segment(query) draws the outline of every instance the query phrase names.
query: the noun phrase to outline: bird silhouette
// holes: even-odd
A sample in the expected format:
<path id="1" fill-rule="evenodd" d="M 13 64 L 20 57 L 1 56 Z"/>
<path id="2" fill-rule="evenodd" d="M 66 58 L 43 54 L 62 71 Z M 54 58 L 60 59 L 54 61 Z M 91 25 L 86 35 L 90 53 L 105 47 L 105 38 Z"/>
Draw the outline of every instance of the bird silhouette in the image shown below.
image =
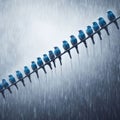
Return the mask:
<path id="1" fill-rule="evenodd" d="M 2 84 L 4 88 L 9 90 L 10 93 L 12 93 L 11 88 L 10 90 L 9 83 L 4 79 L 2 79 Z"/>
<path id="2" fill-rule="evenodd" d="M 16 74 L 16 75 L 19 81 L 20 80 L 22 83 L 24 87 L 25 85 L 23 78 L 23 74 L 19 71 L 17 69 Z"/>
<path id="3" fill-rule="evenodd" d="M 49 57 L 48 58 L 47 54 L 43 54 L 43 59 L 46 64 L 48 64 L 48 65 L 52 71 L 52 65 L 51 65 Z"/>
<path id="4" fill-rule="evenodd" d="M 70 45 L 69 44 L 65 39 L 63 42 L 63 46 L 64 50 L 68 52 L 70 59 L 72 58 L 71 54 L 69 48 L 70 50 Z"/>
<path id="5" fill-rule="evenodd" d="M 4 84 L 0 83 L 0 91 L 3 97 L 4 98 L 5 98 L 4 91 L 2 91 L 3 89 L 3 85 Z"/>
<path id="6" fill-rule="evenodd" d="M 81 43 L 82 41 L 87 49 L 87 44 L 85 40 L 86 37 L 84 32 L 82 31 L 84 30 L 79 30 L 78 38 L 81 40 Z"/>
<path id="7" fill-rule="evenodd" d="M 16 81 L 14 76 L 10 74 L 11 75 L 8 75 L 9 78 L 9 82 L 14 85 L 15 85 L 15 86 L 18 90 L 18 87 L 16 83 Z"/>
<path id="8" fill-rule="evenodd" d="M 103 17 L 99 17 L 98 20 L 100 27 L 105 29 L 105 30 L 108 36 L 109 34 L 110 36 L 108 29 L 109 28 L 105 25 L 107 24 Z"/>
<path id="9" fill-rule="evenodd" d="M 107 17 L 111 23 L 111 21 L 114 21 L 115 26 L 116 25 L 117 29 L 119 29 L 119 26 L 117 22 L 117 20 L 115 20 L 116 18 L 115 14 L 112 11 L 107 11 Z M 115 20 L 115 21 L 114 20 Z"/>
<path id="10" fill-rule="evenodd" d="M 56 56 L 56 58 L 57 56 L 60 62 L 60 65 L 62 65 L 62 61 L 61 54 L 61 49 L 60 51 L 59 47 L 55 46 L 57 47 L 54 47 L 54 53 Z"/>
<path id="11" fill-rule="evenodd" d="M 92 33 L 93 35 L 93 31 L 91 27 L 92 26 L 87 26 L 86 32 L 88 36 L 90 36 L 91 39 L 93 44 L 95 44 L 95 43 Z"/>
<path id="12" fill-rule="evenodd" d="M 100 39 L 101 40 L 102 40 L 101 33 L 99 30 L 100 30 L 100 28 L 97 22 L 93 22 L 93 30 L 98 33 L 98 35 Z"/>
<path id="13" fill-rule="evenodd" d="M 70 41 L 73 46 L 75 46 L 77 52 L 79 55 L 79 52 L 77 42 L 77 38 L 73 35 L 70 36 Z"/>
<path id="14" fill-rule="evenodd" d="M 24 71 L 25 75 L 29 78 L 29 81 L 32 82 L 31 79 L 30 73 L 30 69 L 26 66 L 24 66 Z"/>
<path id="15" fill-rule="evenodd" d="M 37 61 L 38 66 L 42 68 L 45 74 L 47 73 L 45 68 L 44 65 L 44 64 L 41 58 L 39 57 L 38 56 Z"/>
<path id="16" fill-rule="evenodd" d="M 54 67 L 56 68 L 55 60 L 55 56 L 52 50 L 50 50 L 49 52 L 48 50 L 49 57 L 53 62 Z"/>
<path id="17" fill-rule="evenodd" d="M 38 79 L 39 77 L 39 76 L 36 63 L 34 62 L 36 61 L 32 61 L 31 63 L 31 67 L 34 72 L 36 73 L 37 77 Z"/>

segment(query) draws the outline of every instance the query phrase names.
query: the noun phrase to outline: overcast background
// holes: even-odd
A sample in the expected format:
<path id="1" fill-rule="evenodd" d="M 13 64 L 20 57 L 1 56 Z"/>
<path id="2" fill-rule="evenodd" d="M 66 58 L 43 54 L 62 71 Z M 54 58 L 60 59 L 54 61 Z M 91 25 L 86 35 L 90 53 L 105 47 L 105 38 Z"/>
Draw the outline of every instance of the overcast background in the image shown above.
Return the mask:
<path id="1" fill-rule="evenodd" d="M 108 27 L 110 33 L 110 38 L 103 29 L 102 34 L 103 39 L 102 44 L 97 35 L 95 35 L 95 46 L 93 46 L 90 39 L 87 41 L 88 45 L 88 56 L 86 50 L 83 44 L 79 45 L 80 54 L 78 56 L 74 48 L 71 52 L 74 59 L 70 60 L 68 54 L 66 54 L 62 57 L 63 65 L 61 68 L 58 60 L 56 60 L 57 68 L 51 71 L 47 65 L 46 67 L 48 73 L 49 74 L 45 75 L 42 70 L 39 70 L 40 79 L 38 80 L 34 73 L 32 76 L 32 85 L 27 78 L 25 79 L 26 87 L 22 87 L 22 83 L 18 83 L 19 88 L 18 92 L 14 86 L 12 88 L 13 94 L 10 94 L 7 89 L 5 92 L 6 100 L 3 99 L 2 95 L 0 95 L 0 120 L 34 120 L 81 120 L 120 120 L 120 31 L 117 30 L 114 24 L 113 24 Z M 36 57 L 41 56 L 41 58 L 44 53 L 48 53 L 48 50 L 53 50 L 53 46 L 59 46 L 63 52 L 64 51 L 62 48 L 62 40 L 66 39 L 66 40 L 70 41 L 69 37 L 71 34 L 78 35 L 78 30 L 82 29 L 85 30 L 87 25 L 92 25 L 92 21 L 97 21 L 98 17 L 103 16 L 108 23 L 106 12 L 108 10 L 112 10 L 118 17 L 120 14 L 120 1 L 118 0 L 56 0 L 0 0 L 0 82 L 3 78 L 8 79 L 8 75 L 11 74 L 15 75 L 15 70 L 21 70 L 23 73 L 23 66 L 26 65 L 30 67 L 32 59 L 36 61 Z M 120 26 L 120 19 L 118 22 Z"/>

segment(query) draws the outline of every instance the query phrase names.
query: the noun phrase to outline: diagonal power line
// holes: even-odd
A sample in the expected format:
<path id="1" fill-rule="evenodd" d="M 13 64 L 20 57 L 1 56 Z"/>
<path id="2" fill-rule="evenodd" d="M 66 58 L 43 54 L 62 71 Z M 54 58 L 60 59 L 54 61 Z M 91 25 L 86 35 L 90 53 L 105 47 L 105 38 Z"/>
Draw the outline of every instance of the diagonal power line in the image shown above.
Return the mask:
<path id="1" fill-rule="evenodd" d="M 38 70 L 47 65 L 49 65 L 47 64 L 52 62 L 66 53 L 72 49 L 76 46 L 81 44 L 83 42 L 81 41 L 71 47 L 67 50 L 62 53 L 58 56 L 54 58 L 54 59 L 49 61 L 49 62 L 44 64 L 43 66 L 39 67 L 34 71 L 32 71 L 29 75 L 33 74 L 36 70 Z M 111 24 L 119 19 L 120 19 L 120 16 L 117 17 L 117 18 L 107 24 L 103 27 L 101 28 L 97 31 L 92 34 L 84 39 L 86 41 L 87 40 L 92 36 L 96 34 L 107 27 Z M 10 88 L 14 85 L 21 81 L 22 80 L 23 80 L 29 76 L 27 75 L 25 76 L 21 79 L 17 81 L 13 84 L 10 84 L 9 87 L 5 88 L 4 87 L 1 91 L 0 89 L 0 94 L 1 92 L 4 97 L 4 92 L 5 90 Z"/>

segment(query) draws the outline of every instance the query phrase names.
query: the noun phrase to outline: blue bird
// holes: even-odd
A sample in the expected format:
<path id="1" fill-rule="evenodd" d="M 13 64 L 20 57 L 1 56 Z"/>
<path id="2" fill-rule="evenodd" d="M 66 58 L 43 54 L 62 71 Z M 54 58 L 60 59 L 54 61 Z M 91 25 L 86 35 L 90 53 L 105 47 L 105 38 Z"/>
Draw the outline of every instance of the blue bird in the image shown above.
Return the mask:
<path id="1" fill-rule="evenodd" d="M 79 30 L 78 38 L 81 40 L 81 43 L 82 41 L 87 49 L 87 44 L 85 38 L 86 38 L 85 33 L 81 30 Z"/>
<path id="2" fill-rule="evenodd" d="M 9 90 L 10 93 L 12 93 L 12 92 L 7 81 L 4 79 L 2 79 L 2 84 L 4 88 Z"/>
<path id="3" fill-rule="evenodd" d="M 8 75 L 10 83 L 14 85 L 15 85 L 15 86 L 18 90 L 18 86 L 17 86 L 15 78 L 14 79 L 13 75 Z"/>
<path id="4" fill-rule="evenodd" d="M 115 14 L 112 11 L 109 11 L 107 12 L 107 17 L 109 19 L 110 22 L 114 21 L 114 23 L 116 25 L 117 29 L 119 29 L 118 23 L 117 23 L 117 20 L 115 20 L 116 18 Z M 115 20 L 115 21 L 114 20 Z"/>
<path id="5" fill-rule="evenodd" d="M 93 31 L 91 27 L 92 26 L 87 26 L 86 32 L 88 36 L 90 36 L 93 44 L 95 44 L 95 43 L 92 33 L 93 35 Z"/>
<path id="6" fill-rule="evenodd" d="M 79 52 L 77 42 L 77 38 L 73 35 L 71 35 L 70 38 L 71 38 L 70 41 L 73 46 L 75 46 L 77 52 L 79 55 Z"/>
<path id="7" fill-rule="evenodd" d="M 108 36 L 109 34 L 110 36 L 108 29 L 106 25 L 107 25 L 106 22 L 103 17 L 99 17 L 98 19 L 100 27 L 103 28 L 103 26 L 105 30 Z M 106 27 L 105 28 L 105 26 L 106 26 Z"/>
<path id="8" fill-rule="evenodd" d="M 63 42 L 63 46 L 64 50 L 68 52 L 70 59 L 72 58 L 71 54 L 69 48 L 70 50 L 70 45 L 69 44 L 65 39 Z"/>
<path id="9" fill-rule="evenodd" d="M 25 86 L 25 84 L 23 78 L 23 74 L 21 72 L 17 70 L 16 73 L 16 77 L 17 75 L 18 80 L 22 82 L 23 86 Z"/>
<path id="10" fill-rule="evenodd" d="M 100 30 L 100 28 L 97 22 L 93 22 L 93 30 L 98 33 L 98 35 L 100 39 L 101 40 L 102 40 L 101 33 L 99 30 Z"/>
<path id="11" fill-rule="evenodd" d="M 48 64 L 48 65 L 52 71 L 52 65 L 51 65 L 49 57 L 48 58 L 47 54 L 43 54 L 43 59 L 46 64 Z"/>
<path id="12" fill-rule="evenodd" d="M 35 72 L 37 76 L 38 79 L 39 77 L 39 76 L 36 63 L 33 61 L 31 63 L 31 67 L 34 72 L 35 70 Z"/>
<path id="13" fill-rule="evenodd" d="M 5 98 L 4 91 L 2 91 L 3 89 L 3 85 L 4 84 L 0 83 L 0 91 L 3 97 L 4 98 Z"/>
<path id="14" fill-rule="evenodd" d="M 48 50 L 49 57 L 53 62 L 54 67 L 56 68 L 55 60 L 55 56 L 52 50 L 50 50 L 49 52 Z"/>
<path id="15" fill-rule="evenodd" d="M 37 61 L 38 66 L 42 68 L 46 75 L 46 73 L 47 73 L 45 68 L 44 65 L 44 64 L 41 58 L 39 57 L 38 56 Z"/>
<path id="16" fill-rule="evenodd" d="M 60 65 L 62 65 L 62 60 L 61 55 L 61 51 L 58 47 L 54 47 L 54 53 L 56 56 L 56 58 L 57 56 L 60 62 Z"/>
<path id="17" fill-rule="evenodd" d="M 25 75 L 29 78 L 29 81 L 32 82 L 31 79 L 30 73 L 30 69 L 26 66 L 24 66 L 24 71 Z"/>

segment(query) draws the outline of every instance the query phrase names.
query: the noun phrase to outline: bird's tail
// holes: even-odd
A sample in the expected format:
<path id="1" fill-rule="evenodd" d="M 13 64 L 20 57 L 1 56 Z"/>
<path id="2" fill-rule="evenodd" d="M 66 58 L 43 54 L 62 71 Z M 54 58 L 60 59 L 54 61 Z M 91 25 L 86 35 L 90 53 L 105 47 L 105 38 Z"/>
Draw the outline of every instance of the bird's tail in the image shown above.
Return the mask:
<path id="1" fill-rule="evenodd" d="M 110 34 L 108 30 L 108 27 L 105 27 L 105 32 L 106 30 L 107 35 L 111 35 Z"/>
<path id="2" fill-rule="evenodd" d="M 29 75 L 28 74 L 28 78 L 31 83 L 32 81 L 31 80 L 31 76 Z"/>
<path id="3" fill-rule="evenodd" d="M 93 36 L 91 36 L 92 43 L 95 44 L 95 42 Z"/>
<path id="4" fill-rule="evenodd" d="M 54 67 L 56 68 L 55 60 L 53 60 Z"/>
<path id="5" fill-rule="evenodd" d="M 52 66 L 50 62 L 48 64 L 51 70 L 52 70 Z"/>
<path id="6" fill-rule="evenodd" d="M 114 21 L 114 22 L 116 26 L 118 30 L 119 28 L 119 26 L 117 21 Z"/>
<path id="7" fill-rule="evenodd" d="M 18 87 L 16 83 L 14 84 L 18 91 Z"/>
<path id="8" fill-rule="evenodd" d="M 39 79 L 39 77 L 38 70 L 35 71 L 38 79 Z"/>
<path id="9" fill-rule="evenodd" d="M 60 64 L 62 67 L 62 59 L 60 55 L 59 58 Z"/>
<path id="10" fill-rule="evenodd" d="M 87 44 L 85 40 L 84 43 L 84 44 L 87 49 Z"/>
<path id="11" fill-rule="evenodd" d="M 21 79 L 21 81 L 24 87 L 25 87 L 25 84 L 23 79 Z"/>
<path id="12" fill-rule="evenodd" d="M 98 35 L 101 41 L 102 39 L 101 32 L 99 30 Z"/>
<path id="13" fill-rule="evenodd" d="M 1 93 L 4 99 L 5 99 L 5 95 L 3 90 Z"/>
<path id="14" fill-rule="evenodd" d="M 12 92 L 9 86 L 8 88 L 7 88 L 10 93 L 12 94 Z"/>
<path id="15" fill-rule="evenodd" d="M 69 49 L 68 52 L 70 59 L 72 59 L 72 57 Z"/>
<path id="16" fill-rule="evenodd" d="M 79 54 L 78 46 L 76 45 L 75 47 L 78 54 Z"/>
<path id="17" fill-rule="evenodd" d="M 43 70 L 45 74 L 47 73 L 45 67 L 42 67 Z"/>

